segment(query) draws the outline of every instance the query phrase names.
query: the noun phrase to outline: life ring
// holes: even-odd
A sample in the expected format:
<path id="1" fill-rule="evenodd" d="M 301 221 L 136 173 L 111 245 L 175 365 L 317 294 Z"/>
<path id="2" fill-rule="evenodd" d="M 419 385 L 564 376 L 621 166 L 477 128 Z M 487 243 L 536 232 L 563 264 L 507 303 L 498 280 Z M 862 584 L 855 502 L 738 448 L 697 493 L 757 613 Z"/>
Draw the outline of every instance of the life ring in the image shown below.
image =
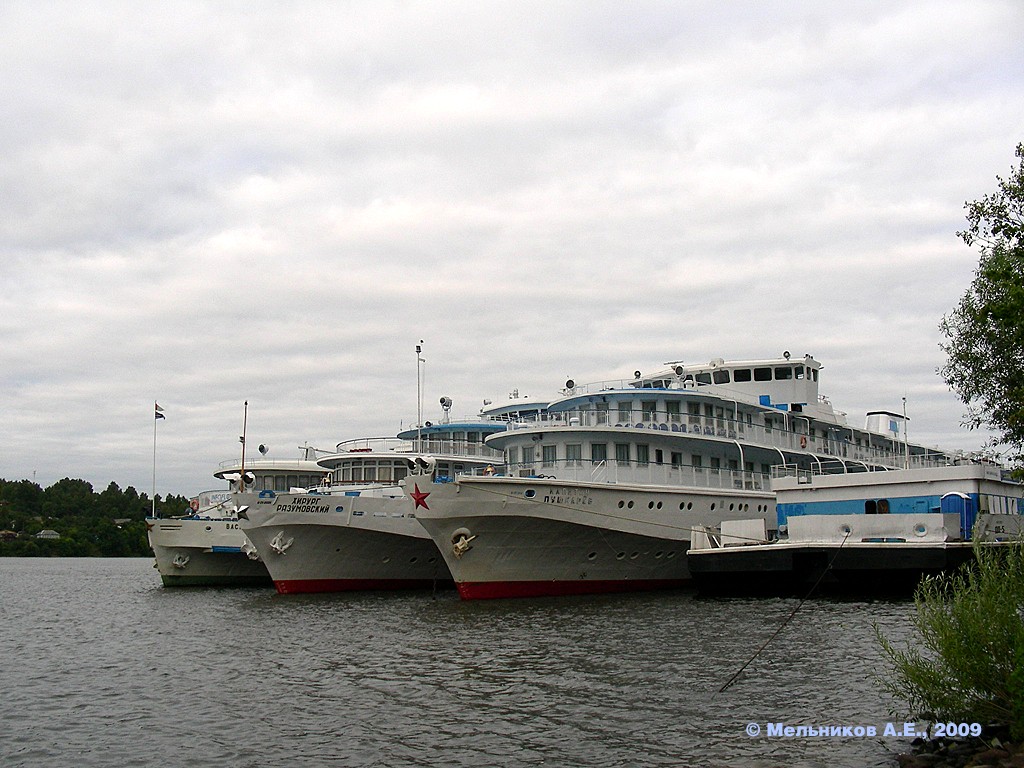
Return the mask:
<path id="1" fill-rule="evenodd" d="M 195 498 L 190 501 L 190 507 L 193 512 L 197 512 L 199 509 L 199 502 L 198 498 Z"/>
<path id="2" fill-rule="evenodd" d="M 807 440 L 806 436 L 801 435 L 800 440 L 800 446 L 802 449 L 807 447 Z"/>

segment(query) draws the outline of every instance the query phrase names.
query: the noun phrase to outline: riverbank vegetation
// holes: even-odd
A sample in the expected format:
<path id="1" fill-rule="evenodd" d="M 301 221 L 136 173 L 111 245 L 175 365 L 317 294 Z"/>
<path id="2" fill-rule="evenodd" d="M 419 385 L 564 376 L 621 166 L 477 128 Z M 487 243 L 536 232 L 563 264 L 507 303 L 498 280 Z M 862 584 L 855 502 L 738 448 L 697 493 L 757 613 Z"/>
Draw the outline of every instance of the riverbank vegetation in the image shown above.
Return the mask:
<path id="1" fill-rule="evenodd" d="M 140 494 L 132 486 L 122 489 L 112 481 L 103 492 L 97 492 L 85 480 L 65 478 L 44 489 L 29 480 L 11 481 L 0 479 L 0 556 L 55 556 L 130 557 L 151 555 L 146 533 L 145 518 L 152 512 L 153 502 L 147 494 Z M 157 515 L 164 516 L 188 514 L 189 499 L 178 495 L 158 496 L 156 500 Z"/>
<path id="2" fill-rule="evenodd" d="M 894 670 L 882 680 L 883 687 L 909 707 L 909 715 L 919 720 L 1007 726 L 1014 741 L 1024 740 L 1024 619 L 1024 544 L 993 545 L 975 544 L 975 562 L 959 571 L 922 580 L 915 594 L 914 640 L 899 648 L 879 632 L 879 641 Z"/>

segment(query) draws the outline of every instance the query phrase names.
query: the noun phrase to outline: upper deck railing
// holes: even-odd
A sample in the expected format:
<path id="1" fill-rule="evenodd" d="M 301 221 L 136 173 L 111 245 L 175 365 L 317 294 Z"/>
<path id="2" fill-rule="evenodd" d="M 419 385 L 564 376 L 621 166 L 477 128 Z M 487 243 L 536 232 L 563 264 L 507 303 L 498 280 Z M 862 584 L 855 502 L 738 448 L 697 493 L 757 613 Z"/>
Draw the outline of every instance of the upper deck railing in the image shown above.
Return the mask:
<path id="1" fill-rule="evenodd" d="M 789 422 L 790 429 L 773 428 L 719 415 L 711 416 L 650 409 L 613 409 L 604 410 L 578 410 L 545 414 L 537 419 L 514 421 L 509 424 L 508 431 L 542 428 L 546 430 L 585 428 L 658 431 L 667 436 L 697 436 L 738 442 L 790 453 L 798 453 L 850 462 L 894 468 L 944 466 L 953 462 L 953 457 L 938 450 L 912 446 L 908 457 L 904 444 L 888 437 L 860 431 L 844 425 L 829 425 L 827 436 L 823 436 L 807 416 L 797 413 L 778 412 Z M 884 446 L 867 444 L 869 437 L 885 442 Z M 865 441 L 858 445 L 856 441 L 858 437 Z"/>
<path id="2" fill-rule="evenodd" d="M 422 438 L 405 440 L 397 438 L 364 438 L 348 440 L 337 444 L 336 453 L 328 458 L 337 459 L 339 455 L 366 453 L 425 454 L 456 457 L 476 458 L 492 461 L 502 459 L 502 452 L 489 447 L 482 443 L 424 434 Z"/>
<path id="3" fill-rule="evenodd" d="M 664 486 L 759 491 L 769 491 L 768 476 L 754 472 L 721 468 L 698 467 L 648 462 L 619 461 L 557 460 L 556 461 L 519 463 L 503 468 L 501 474 L 517 477 L 551 478 L 565 481 Z"/>

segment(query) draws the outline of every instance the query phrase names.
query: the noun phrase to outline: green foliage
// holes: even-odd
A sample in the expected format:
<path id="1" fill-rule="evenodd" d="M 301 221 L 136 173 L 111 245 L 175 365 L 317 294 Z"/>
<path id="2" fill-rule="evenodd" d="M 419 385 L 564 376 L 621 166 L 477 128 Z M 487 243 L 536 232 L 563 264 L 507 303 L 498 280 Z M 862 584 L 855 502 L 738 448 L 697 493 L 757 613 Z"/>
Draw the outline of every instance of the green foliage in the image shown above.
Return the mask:
<path id="1" fill-rule="evenodd" d="M 958 234 L 968 246 L 979 246 L 980 260 L 973 282 L 953 311 L 942 319 L 939 328 L 949 341 L 941 346 L 949 360 L 940 370 L 940 374 L 968 408 L 964 423 L 972 427 L 987 426 L 1000 434 L 996 444 L 1003 444 L 1015 451 L 1017 460 L 1024 458 L 1024 144 L 1018 144 L 1015 155 L 1022 161 L 1007 180 L 997 177 L 998 189 L 996 193 L 966 204 L 968 228 Z"/>
<path id="2" fill-rule="evenodd" d="M 918 637 L 899 649 L 875 629 L 883 649 L 893 664 L 893 675 L 883 681 L 883 686 L 898 699 L 908 703 L 910 716 L 921 719 L 1008 724 L 1016 739 L 1024 735 L 1024 599 L 1024 544 L 1015 544 L 996 547 L 975 544 L 975 563 L 957 572 L 923 580 L 916 591 L 914 624 Z"/>
<path id="3" fill-rule="evenodd" d="M 0 556 L 85 556 L 130 557 L 151 555 L 144 520 L 152 511 L 152 502 L 146 494 L 139 494 L 132 486 L 122 490 L 112 481 L 102 493 L 96 493 L 90 484 L 82 480 L 65 478 L 45 489 L 26 480 L 14 481 L 0 480 L 0 530 L 15 532 L 19 536 L 12 540 L 0 540 Z M 156 511 L 161 516 L 188 514 L 189 499 L 183 496 L 170 495 L 162 499 L 156 496 Z M 53 529 L 61 535 L 56 540 L 36 539 L 34 535 L 43 529 Z"/>

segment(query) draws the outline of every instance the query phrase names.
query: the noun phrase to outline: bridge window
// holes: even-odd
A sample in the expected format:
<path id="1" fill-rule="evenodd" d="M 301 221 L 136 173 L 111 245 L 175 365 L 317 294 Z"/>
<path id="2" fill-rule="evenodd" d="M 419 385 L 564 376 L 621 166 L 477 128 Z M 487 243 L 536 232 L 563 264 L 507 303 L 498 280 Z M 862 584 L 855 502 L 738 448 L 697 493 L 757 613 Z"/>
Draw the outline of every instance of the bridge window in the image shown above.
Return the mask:
<path id="1" fill-rule="evenodd" d="M 726 384 L 730 382 L 730 374 L 728 370 L 715 370 L 713 373 L 713 379 L 715 384 Z"/>
<path id="2" fill-rule="evenodd" d="M 775 380 L 789 380 L 793 378 L 793 369 L 790 367 L 775 367 Z"/>
<path id="3" fill-rule="evenodd" d="M 712 383 L 711 374 L 706 372 L 703 372 L 696 374 L 696 381 L 698 385 L 707 385 Z"/>
<path id="4" fill-rule="evenodd" d="M 772 381 L 772 368 L 764 367 L 762 368 L 757 368 L 753 369 L 754 381 Z"/>
<path id="5" fill-rule="evenodd" d="M 738 383 L 745 382 L 750 382 L 752 379 L 752 373 L 751 369 L 738 369 L 733 372 L 733 380 Z"/>

